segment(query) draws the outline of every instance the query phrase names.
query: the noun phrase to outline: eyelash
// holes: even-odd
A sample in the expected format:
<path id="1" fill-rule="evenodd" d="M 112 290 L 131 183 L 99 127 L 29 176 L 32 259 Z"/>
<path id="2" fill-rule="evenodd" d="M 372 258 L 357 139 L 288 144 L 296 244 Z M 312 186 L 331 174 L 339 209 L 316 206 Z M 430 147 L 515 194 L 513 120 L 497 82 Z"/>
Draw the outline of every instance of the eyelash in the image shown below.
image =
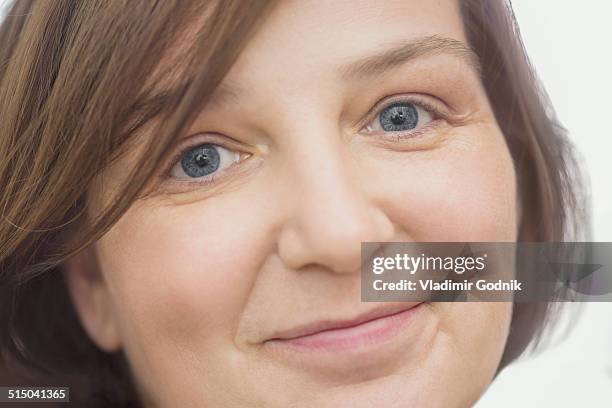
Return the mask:
<path id="1" fill-rule="evenodd" d="M 446 119 L 447 115 L 446 111 L 421 97 L 400 95 L 400 96 L 393 95 L 384 98 L 378 102 L 367 112 L 362 121 L 358 124 L 359 132 L 363 132 L 364 127 L 379 117 L 383 110 L 392 105 L 398 103 L 406 103 L 415 105 L 427 111 L 432 117 L 432 121 L 419 129 L 402 132 L 375 132 L 385 139 L 397 141 L 399 140 L 415 138 L 428 131 L 439 122 L 440 119 Z M 191 138 L 190 142 L 178 150 L 168 162 L 161 176 L 161 180 L 164 184 L 170 181 L 186 187 L 190 185 L 204 186 L 214 184 L 220 176 L 217 172 L 210 175 L 191 180 L 185 180 L 179 181 L 174 179 L 171 174 L 172 170 L 190 150 L 204 143 L 211 143 L 227 149 L 237 149 L 237 141 L 234 146 L 230 146 L 227 142 L 227 137 L 213 134 L 206 134 L 206 137 L 197 137 Z M 224 173 L 229 170 L 237 164 L 247 159 L 249 157 L 241 157 L 239 160 L 220 172 Z M 250 156 L 250 154 L 241 152 L 240 155 L 246 155 Z"/>
<path id="2" fill-rule="evenodd" d="M 182 186 L 196 185 L 200 186 L 213 184 L 221 175 L 215 173 L 192 180 L 175 180 L 171 173 L 174 167 L 179 164 L 183 157 L 191 150 L 202 144 L 208 143 L 230 150 L 235 150 L 239 152 L 240 158 L 239 160 L 218 173 L 223 173 L 229 170 L 237 164 L 245 160 L 250 154 L 242 151 L 238 148 L 237 143 L 228 143 L 225 136 L 207 133 L 190 138 L 189 143 L 178 149 L 177 153 L 173 154 L 171 158 L 167 163 L 160 177 L 162 183 L 173 182 Z"/>
<path id="3" fill-rule="evenodd" d="M 385 109 L 397 103 L 403 103 L 412 104 L 425 110 L 432 115 L 432 121 L 419 129 L 402 132 L 377 132 L 381 137 L 397 141 L 402 139 L 415 138 L 428 131 L 439 123 L 440 120 L 448 120 L 449 115 L 448 110 L 440 107 L 426 100 L 421 96 L 392 95 L 384 98 L 375 104 L 368 112 L 365 116 L 365 119 L 359 122 L 357 127 L 363 132 L 363 129 L 374 120 L 376 120 Z"/>

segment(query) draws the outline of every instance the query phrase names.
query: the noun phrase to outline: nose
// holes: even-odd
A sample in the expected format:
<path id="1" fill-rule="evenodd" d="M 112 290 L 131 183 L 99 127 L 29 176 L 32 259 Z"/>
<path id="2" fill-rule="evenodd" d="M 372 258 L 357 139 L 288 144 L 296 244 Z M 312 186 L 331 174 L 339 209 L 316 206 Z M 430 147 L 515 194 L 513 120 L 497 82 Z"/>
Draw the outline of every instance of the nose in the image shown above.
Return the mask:
<path id="1" fill-rule="evenodd" d="M 383 242 L 391 240 L 394 234 L 394 226 L 375 198 L 367 192 L 365 186 L 361 183 L 350 157 L 343 157 L 337 149 L 330 148 L 313 155 L 300 156 L 299 165 L 293 167 L 295 177 L 290 184 L 290 194 L 295 196 L 293 213 L 287 219 L 280 231 L 278 246 L 278 254 L 286 266 L 295 270 L 308 266 L 316 265 L 336 273 L 356 273 L 361 267 L 361 242 Z"/>

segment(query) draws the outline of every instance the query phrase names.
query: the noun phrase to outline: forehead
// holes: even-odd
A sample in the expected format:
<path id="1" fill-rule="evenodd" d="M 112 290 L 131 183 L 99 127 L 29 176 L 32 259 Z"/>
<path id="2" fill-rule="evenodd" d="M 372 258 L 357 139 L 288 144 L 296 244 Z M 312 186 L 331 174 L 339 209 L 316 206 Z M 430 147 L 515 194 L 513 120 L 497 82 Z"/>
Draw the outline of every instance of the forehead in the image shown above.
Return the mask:
<path id="1" fill-rule="evenodd" d="M 294 76 L 294 70 L 314 75 L 328 71 L 330 67 L 339 68 L 355 60 L 383 49 L 415 39 L 436 36 L 466 42 L 458 0 L 375 0 L 295 1 L 280 1 L 230 72 L 230 78 L 251 74 L 269 76 L 271 72 L 279 80 Z"/>
<path id="2" fill-rule="evenodd" d="M 364 72 L 371 68 L 384 68 L 384 62 L 393 62 L 397 65 L 405 60 L 407 53 L 419 57 L 437 53 L 454 55 L 478 71 L 478 61 L 466 42 L 458 0 L 338 0 L 334 1 L 284 0 L 277 3 L 254 37 L 249 39 L 246 47 L 208 103 L 209 107 L 216 106 L 217 102 L 235 102 L 258 91 L 266 94 L 291 91 L 288 86 L 302 93 L 318 81 L 334 82 L 339 74 Z M 146 87 L 143 105 L 162 105 L 190 81 L 185 69 L 191 64 L 193 72 L 204 68 L 188 61 L 199 40 L 198 33 L 205 24 L 211 24 L 209 7 L 194 12 L 194 20 L 188 23 L 161 60 Z M 374 76 L 376 69 L 370 69 L 370 76 Z"/>

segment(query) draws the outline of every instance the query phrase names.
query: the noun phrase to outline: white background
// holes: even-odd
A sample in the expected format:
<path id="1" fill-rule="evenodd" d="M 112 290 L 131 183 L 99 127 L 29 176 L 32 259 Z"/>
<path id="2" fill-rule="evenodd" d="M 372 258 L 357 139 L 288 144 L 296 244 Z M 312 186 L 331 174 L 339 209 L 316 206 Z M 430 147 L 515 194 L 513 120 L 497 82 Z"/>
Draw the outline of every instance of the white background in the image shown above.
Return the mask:
<path id="1" fill-rule="evenodd" d="M 551 98 L 559 116 L 582 155 L 591 180 L 594 241 L 612 241 L 612 129 L 610 122 L 612 115 L 612 0 L 512 0 L 529 55 Z M 585 306 L 576 327 L 561 342 L 534 356 L 525 358 L 503 371 L 477 406 L 481 408 L 529 407 L 612 407 L 612 304 L 600 304 L 590 303 Z M 0 0 L 0 17 L 2 5 L 7 0 Z"/>
<path id="2" fill-rule="evenodd" d="M 528 53 L 553 102 L 559 117 L 582 155 L 591 179 L 594 241 L 612 241 L 612 128 L 610 124 L 612 114 L 612 0 L 512 0 L 513 5 Z M 561 343 L 533 357 L 525 358 L 503 371 L 477 406 L 481 408 L 549 407 L 562 408 L 576 407 L 585 408 L 612 407 L 612 303 L 588 303 L 585 307 L 575 328 Z"/>

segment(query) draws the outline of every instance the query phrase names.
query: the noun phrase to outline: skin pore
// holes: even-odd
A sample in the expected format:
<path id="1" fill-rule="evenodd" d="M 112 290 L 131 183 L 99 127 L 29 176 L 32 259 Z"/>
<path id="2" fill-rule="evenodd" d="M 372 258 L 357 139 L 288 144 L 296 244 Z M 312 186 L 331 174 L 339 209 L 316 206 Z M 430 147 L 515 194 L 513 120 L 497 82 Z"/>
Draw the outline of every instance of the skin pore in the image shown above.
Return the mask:
<path id="1" fill-rule="evenodd" d="M 418 305 L 399 334 L 378 347 L 363 345 L 342 351 L 293 349 L 277 339 L 286 332 L 320 320 L 351 320 L 386 304 L 360 303 L 361 241 L 516 241 L 518 220 L 515 172 L 510 154 L 479 79 L 477 64 L 467 44 L 456 0 L 401 0 L 335 2 L 281 1 L 242 54 L 208 104 L 177 143 L 174 156 L 160 167 L 154 193 L 136 202 L 99 242 L 66 264 L 69 288 L 85 329 L 98 346 L 107 351 L 124 350 L 147 406 L 223 407 L 372 407 L 467 407 L 479 397 L 494 376 L 506 342 L 511 316 L 510 303 L 439 303 Z M 136 154 L 127 154 L 103 174 L 92 203 L 103 203 L 106 193 L 121 184 L 130 167 L 138 164 Z"/>

